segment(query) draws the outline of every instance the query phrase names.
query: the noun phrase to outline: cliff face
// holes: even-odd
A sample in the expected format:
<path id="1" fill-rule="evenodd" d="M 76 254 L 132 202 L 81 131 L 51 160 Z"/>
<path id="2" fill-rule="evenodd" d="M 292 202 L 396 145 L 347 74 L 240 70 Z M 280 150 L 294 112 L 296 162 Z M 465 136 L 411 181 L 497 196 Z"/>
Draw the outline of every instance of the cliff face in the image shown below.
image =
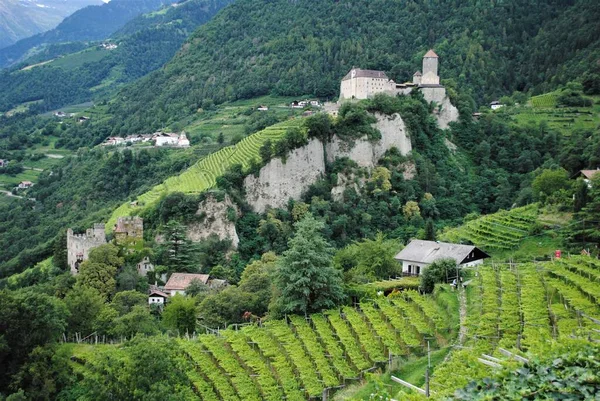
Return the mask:
<path id="1" fill-rule="evenodd" d="M 213 234 L 217 235 L 222 240 L 228 239 L 232 241 L 232 247 L 237 248 L 239 241 L 235 226 L 235 222 L 230 220 L 228 215 L 232 210 L 239 216 L 239 211 L 235 205 L 227 195 L 223 201 L 218 201 L 214 195 L 210 194 L 199 205 L 196 216 L 203 216 L 202 221 L 192 223 L 187 226 L 186 237 L 193 242 L 198 242 L 206 239 Z"/>
<path id="2" fill-rule="evenodd" d="M 424 97 L 427 102 L 435 102 L 437 106 L 434 110 L 434 115 L 438 123 L 438 126 L 442 129 L 446 129 L 449 127 L 449 123 L 457 121 L 459 117 L 458 109 L 451 103 L 449 97 L 447 96 L 445 88 L 441 87 L 437 87 L 435 88 L 422 88 L 421 91 Z"/>
<path id="3" fill-rule="evenodd" d="M 324 145 L 319 140 L 313 139 L 305 146 L 295 150 L 287 157 L 286 164 L 279 159 L 273 159 L 260 170 L 258 177 L 251 175 L 244 180 L 246 199 L 255 212 L 263 213 L 268 207 L 285 207 L 289 199 L 299 199 L 306 190 L 325 172 Z M 376 114 L 377 121 L 374 125 L 381 133 L 382 137 L 379 141 L 371 142 L 365 138 L 356 140 L 351 143 L 345 141 L 335 136 L 332 141 L 325 146 L 328 161 L 333 162 L 336 158 L 347 157 L 354 161 L 361 167 L 370 168 L 374 167 L 385 152 L 393 147 L 397 147 L 404 156 L 410 153 L 412 149 L 410 140 L 404 123 L 399 114 L 391 116 Z"/>
<path id="4" fill-rule="evenodd" d="M 325 164 L 323 146 L 319 140 L 313 139 L 305 146 L 294 150 L 288 155 L 285 163 L 280 159 L 273 159 L 261 169 L 258 177 L 251 175 L 245 178 L 244 185 L 246 192 L 246 199 L 255 212 L 263 213 L 268 207 L 284 207 L 290 198 L 299 199 L 304 191 L 320 177 L 325 171 Z"/>

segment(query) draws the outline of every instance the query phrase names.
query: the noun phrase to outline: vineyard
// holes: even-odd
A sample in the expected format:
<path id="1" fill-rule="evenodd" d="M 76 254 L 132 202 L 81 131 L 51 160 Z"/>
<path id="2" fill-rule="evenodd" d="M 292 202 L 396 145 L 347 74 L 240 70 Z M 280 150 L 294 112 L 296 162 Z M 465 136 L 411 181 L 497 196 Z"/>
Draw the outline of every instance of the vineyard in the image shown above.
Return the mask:
<path id="1" fill-rule="evenodd" d="M 447 360 L 436 368 L 432 376 L 431 385 L 435 398 L 443 398 L 473 380 L 492 375 L 493 368 L 478 360 L 486 353 L 507 366 L 507 357 L 498 351 L 500 347 L 526 356 L 541 355 L 553 348 L 554 340 L 564 341 L 573 338 L 581 338 L 600 341 L 600 260 L 582 256 L 548 262 L 514 265 L 482 266 L 468 288 L 472 309 L 467 321 L 467 340 L 463 347 L 456 349 Z"/>
<path id="2" fill-rule="evenodd" d="M 530 101 L 532 106 L 536 108 L 551 108 L 556 107 L 557 103 L 557 96 L 556 92 L 548 93 L 536 96 L 531 97 Z"/>
<path id="3" fill-rule="evenodd" d="M 386 366 L 389 356 L 425 355 L 426 338 L 430 338 L 432 348 L 445 346 L 456 332 L 447 330 L 449 317 L 444 308 L 432 296 L 422 296 L 413 290 L 400 295 L 363 302 L 355 307 L 348 306 L 308 317 L 290 316 L 285 320 L 265 322 L 262 326 L 248 325 L 235 330 L 231 329 L 223 330 L 217 334 L 205 334 L 193 339 L 181 339 L 177 340 L 180 365 L 187 365 L 185 373 L 196 395 L 203 400 L 304 400 L 323 396 L 324 392 L 355 381 L 372 368 Z M 94 365 L 95 354 L 89 352 L 76 357 L 75 371 L 86 376 L 88 367 Z M 123 357 L 115 348 L 115 358 Z"/>
<path id="4" fill-rule="evenodd" d="M 468 222 L 462 226 L 445 232 L 442 236 L 442 240 L 457 243 L 470 243 L 485 248 L 483 249 L 499 250 L 516 248 L 524 238 L 528 235 L 536 220 L 538 215 L 538 210 L 536 205 L 529 205 L 524 207 L 518 208 L 508 211 L 501 211 L 497 213 L 484 216 Z"/>
<path id="5" fill-rule="evenodd" d="M 129 203 L 125 203 L 114 211 L 106 227 L 113 227 L 118 217 L 130 215 L 134 211 L 138 212 L 141 208 L 148 207 L 154 204 L 164 195 L 175 192 L 192 193 L 200 193 L 215 186 L 217 177 L 221 176 L 226 170 L 234 165 L 239 164 L 247 168 L 253 159 L 259 160 L 259 149 L 267 140 L 276 141 L 284 136 L 288 129 L 292 127 L 299 127 L 300 120 L 288 120 L 288 121 L 274 125 L 247 137 L 235 145 L 226 147 L 202 159 L 179 175 L 171 177 L 137 198 L 137 206 L 133 206 Z"/>

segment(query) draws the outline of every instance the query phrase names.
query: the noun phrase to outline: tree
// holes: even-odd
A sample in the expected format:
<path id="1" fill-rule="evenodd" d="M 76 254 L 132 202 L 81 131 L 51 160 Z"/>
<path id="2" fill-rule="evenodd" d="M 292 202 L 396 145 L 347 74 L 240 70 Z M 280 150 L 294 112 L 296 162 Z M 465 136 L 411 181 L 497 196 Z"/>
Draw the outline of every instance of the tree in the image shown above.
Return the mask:
<path id="1" fill-rule="evenodd" d="M 123 315 L 128 313 L 132 311 L 135 306 L 145 306 L 148 301 L 148 295 L 132 290 L 118 292 L 113 298 L 111 304 L 112 308 L 113 308 L 117 311 L 119 315 Z"/>
<path id="2" fill-rule="evenodd" d="M 340 272 L 332 266 L 332 249 L 321 234 L 324 224 L 314 218 L 311 214 L 307 214 L 301 221 L 295 224 L 296 230 L 295 236 L 288 241 L 288 249 L 277 262 L 277 269 L 275 275 L 275 284 L 278 294 L 273 310 L 282 313 L 295 313 L 302 314 L 315 312 L 336 306 L 343 301 L 344 297 Z"/>
<path id="3" fill-rule="evenodd" d="M 66 328 L 66 319 L 68 312 L 63 302 L 53 297 L 28 289 L 14 292 L 4 290 L 0 292 L 0 389 L 6 389 L 12 377 L 35 348 L 58 340 Z"/>
<path id="4" fill-rule="evenodd" d="M 191 334 L 195 332 L 198 313 L 198 309 L 193 298 L 185 297 L 179 294 L 169 299 L 162 316 L 163 318 L 163 324 L 168 328 L 176 331 L 181 335 L 186 333 Z"/>
<path id="5" fill-rule="evenodd" d="M 414 201 L 409 201 L 403 206 L 402 210 L 404 215 L 407 219 L 417 218 L 421 216 L 420 213 L 420 209 L 418 203 Z"/>
<path id="6" fill-rule="evenodd" d="M 123 315 L 113 320 L 114 326 L 112 333 L 114 336 L 119 337 L 131 338 L 137 334 L 151 335 L 157 332 L 157 323 L 154 317 L 150 313 L 149 308 L 145 305 L 134 305 L 130 312 Z"/>
<path id="7" fill-rule="evenodd" d="M 118 256 L 119 248 L 111 244 L 105 244 L 92 249 L 89 255 L 89 259 L 83 262 L 80 267 L 76 285 L 95 289 L 99 293 L 106 299 L 110 298 L 115 291 L 116 283 L 115 277 L 117 270 L 124 262 L 123 258 Z"/>
<path id="8" fill-rule="evenodd" d="M 338 269 L 344 271 L 349 271 L 348 277 L 353 281 L 359 282 L 368 281 L 372 281 L 380 279 L 387 279 L 399 272 L 401 265 L 393 258 L 401 247 L 397 240 L 388 240 L 380 231 L 373 239 L 368 239 L 358 242 L 356 242 L 337 252 L 334 258 L 334 266 Z"/>
<path id="9" fill-rule="evenodd" d="M 562 168 L 560 169 L 546 169 L 536 176 L 532 183 L 533 194 L 535 199 L 543 203 L 547 203 L 554 204 L 563 203 L 569 195 L 566 191 L 570 188 L 570 183 L 568 177 L 568 172 Z"/>
<path id="10" fill-rule="evenodd" d="M 436 236 L 435 227 L 432 219 L 427 219 L 425 226 L 425 230 L 424 237 L 425 240 L 434 241 L 436 240 Z"/>
<path id="11" fill-rule="evenodd" d="M 259 154 L 263 163 L 267 163 L 270 161 L 273 154 L 273 147 L 272 143 L 270 139 L 267 139 L 260 148 L 259 150 Z"/>
<path id="12" fill-rule="evenodd" d="M 69 292 L 65 298 L 65 303 L 69 313 L 67 320 L 70 333 L 73 334 L 77 332 L 85 336 L 91 334 L 94 330 L 94 323 L 96 318 L 102 310 L 106 298 L 94 288 L 83 286 L 77 286 Z"/>
<path id="13" fill-rule="evenodd" d="M 191 297 L 195 297 L 198 295 L 208 292 L 209 290 L 208 286 L 202 282 L 198 279 L 194 278 L 194 279 L 190 281 L 189 285 L 185 288 L 185 294 Z"/>
<path id="14" fill-rule="evenodd" d="M 456 261 L 453 259 L 447 258 L 449 259 L 439 259 L 425 267 L 420 278 L 420 290 L 424 293 L 432 293 L 436 283 L 444 283 L 449 276 L 456 276 Z"/>

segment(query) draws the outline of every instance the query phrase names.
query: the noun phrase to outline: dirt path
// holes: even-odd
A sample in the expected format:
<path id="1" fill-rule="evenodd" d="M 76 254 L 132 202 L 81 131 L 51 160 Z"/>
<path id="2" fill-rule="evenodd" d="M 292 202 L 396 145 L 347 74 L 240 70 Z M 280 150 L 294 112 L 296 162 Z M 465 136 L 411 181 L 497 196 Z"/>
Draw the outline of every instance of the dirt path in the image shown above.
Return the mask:
<path id="1" fill-rule="evenodd" d="M 459 317 L 460 325 L 458 341 L 460 345 L 464 345 L 463 344 L 466 338 L 467 332 L 466 320 L 467 318 L 467 307 L 466 292 L 462 286 L 458 289 L 459 303 Z"/>
<path id="2" fill-rule="evenodd" d="M 11 192 L 10 191 L 0 190 L 0 193 L 2 193 L 6 195 L 7 196 L 11 197 L 20 198 L 22 199 L 24 197 L 16 195 L 15 195 Z"/>

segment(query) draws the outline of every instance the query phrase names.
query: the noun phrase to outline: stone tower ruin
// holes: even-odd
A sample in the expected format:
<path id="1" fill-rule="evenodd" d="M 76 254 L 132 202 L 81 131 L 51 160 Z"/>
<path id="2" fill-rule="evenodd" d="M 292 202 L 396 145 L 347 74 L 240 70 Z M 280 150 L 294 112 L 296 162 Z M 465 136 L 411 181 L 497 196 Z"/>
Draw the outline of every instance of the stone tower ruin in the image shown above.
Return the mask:
<path id="1" fill-rule="evenodd" d="M 118 218 L 117 222 L 114 228 L 114 236 L 117 243 L 121 245 L 125 245 L 134 244 L 139 241 L 143 240 L 143 219 L 137 215 L 132 217 L 122 217 Z"/>
<path id="2" fill-rule="evenodd" d="M 105 224 L 94 224 L 93 228 L 86 230 L 85 234 L 74 234 L 73 229 L 68 229 L 67 234 L 67 252 L 68 264 L 72 274 L 77 274 L 81 263 L 89 258 L 89 251 L 93 248 L 107 243 L 105 233 Z"/>

